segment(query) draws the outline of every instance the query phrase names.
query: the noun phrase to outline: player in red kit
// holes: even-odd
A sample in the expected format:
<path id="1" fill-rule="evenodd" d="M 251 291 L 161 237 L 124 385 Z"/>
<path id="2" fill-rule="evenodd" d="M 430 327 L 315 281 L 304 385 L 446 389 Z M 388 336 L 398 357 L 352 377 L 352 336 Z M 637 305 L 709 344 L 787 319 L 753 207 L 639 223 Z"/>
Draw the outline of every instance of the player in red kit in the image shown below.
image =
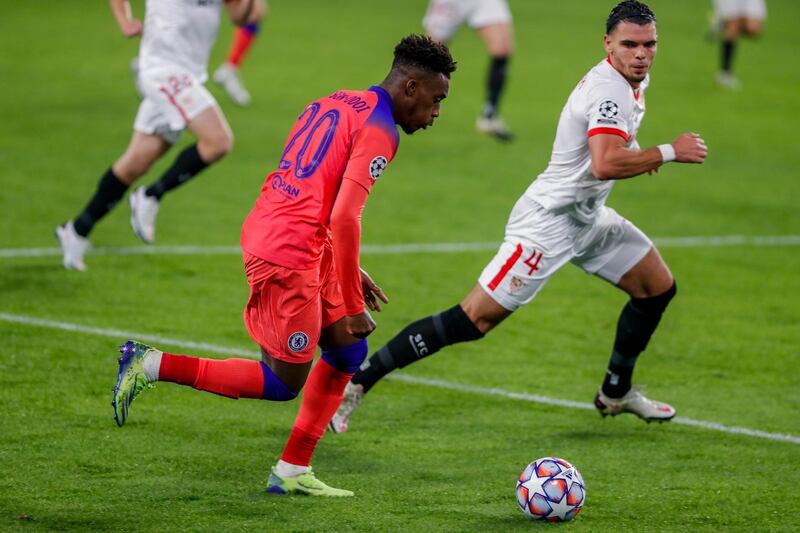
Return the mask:
<path id="1" fill-rule="evenodd" d="M 380 311 L 379 299 L 388 302 L 383 292 L 359 266 L 361 213 L 372 186 L 395 155 L 399 139 L 398 124 L 407 135 L 432 125 L 449 90 L 449 77 L 456 67 L 446 46 L 420 35 L 409 35 L 395 47 L 393 65 L 384 82 L 365 91 L 342 90 L 310 103 L 300 114 L 288 138 L 277 169 L 269 173 L 254 207 L 243 224 L 241 239 L 245 269 L 251 292 L 243 315 L 248 332 L 261 348 L 262 360 L 232 359 L 219 360 L 167 353 L 131 340 L 123 346 L 112 404 L 118 426 L 125 424 L 131 402 L 155 381 L 169 381 L 229 397 L 284 401 L 294 399 L 306 384 L 302 405 L 280 460 L 269 476 L 267 492 L 282 494 L 293 492 L 326 496 L 352 496 L 352 492 L 330 487 L 314 477 L 309 465 L 314 450 L 339 403 L 345 387 L 368 353 L 366 338 L 376 327 L 366 307 Z M 321 359 L 311 368 L 317 345 L 322 349 Z"/>

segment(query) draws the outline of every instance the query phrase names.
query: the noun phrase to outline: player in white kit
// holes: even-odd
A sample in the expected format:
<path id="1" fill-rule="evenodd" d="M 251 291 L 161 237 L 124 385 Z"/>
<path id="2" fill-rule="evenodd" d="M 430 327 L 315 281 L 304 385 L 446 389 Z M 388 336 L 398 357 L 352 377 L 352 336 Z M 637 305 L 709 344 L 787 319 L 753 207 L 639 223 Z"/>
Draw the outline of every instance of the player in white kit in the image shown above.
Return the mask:
<path id="1" fill-rule="evenodd" d="M 479 132 L 493 136 L 503 141 L 513 140 L 513 135 L 499 115 L 499 103 L 506 83 L 508 62 L 513 51 L 512 16 L 506 0 L 430 0 L 423 22 L 423 26 L 429 36 L 438 41 L 447 43 L 452 39 L 459 27 L 465 23 L 479 34 L 485 45 L 490 57 L 487 79 L 487 96 L 482 112 L 476 120 L 476 128 Z"/>
<path id="2" fill-rule="evenodd" d="M 148 244 L 155 239 L 155 221 L 162 196 L 226 155 L 232 149 L 233 137 L 230 128 L 214 98 L 203 85 L 207 79 L 207 66 L 210 50 L 216 38 L 224 2 L 233 23 L 240 25 L 246 24 L 254 0 L 146 0 L 144 25 L 133 17 L 127 0 L 111 0 L 111 7 L 122 33 L 128 37 L 142 36 L 139 54 L 139 84 L 143 97 L 135 119 L 133 136 L 126 150 L 103 175 L 93 196 L 78 217 L 56 227 L 56 235 L 63 249 L 63 264 L 67 269 L 85 270 L 84 255 L 90 246 L 87 236 L 97 222 L 117 204 L 132 183 L 147 172 L 153 164 L 169 150 L 186 128 L 196 137 L 197 142 L 181 152 L 171 167 L 154 183 L 136 190 L 130 195 L 131 224 L 137 236 Z"/>
<path id="3" fill-rule="evenodd" d="M 703 140 L 694 133 L 683 134 L 671 143 L 641 150 L 636 139 L 645 111 L 645 91 L 656 50 L 656 17 L 646 5 L 633 0 L 625 0 L 613 9 L 607 21 L 605 47 L 608 55 L 577 84 L 562 111 L 549 164 L 517 202 L 510 215 L 503 244 L 479 277 L 478 283 L 459 305 L 411 324 L 375 353 L 355 374 L 347 388 L 345 398 L 329 426 L 336 432 L 345 431 L 351 414 L 374 384 L 388 373 L 434 353 L 448 345 L 481 338 L 521 306 L 531 301 L 555 272 L 568 262 L 617 286 L 631 296 L 619 317 L 615 341 L 605 379 L 594 400 L 597 408 L 603 416 L 629 412 L 647 420 L 669 421 L 675 415 L 674 407 L 646 398 L 631 382 L 634 364 L 648 343 L 676 289 L 672 275 L 649 238 L 604 203 L 615 180 L 654 173 L 667 162 L 702 163 L 708 153 Z"/>
<path id="4" fill-rule="evenodd" d="M 718 84 L 724 88 L 733 89 L 740 89 L 740 83 L 733 73 L 733 60 L 737 41 L 741 35 L 753 38 L 760 36 L 767 13 L 765 0 L 714 0 L 714 18 L 720 24 L 722 33 L 721 54 L 721 67 L 717 77 Z"/>

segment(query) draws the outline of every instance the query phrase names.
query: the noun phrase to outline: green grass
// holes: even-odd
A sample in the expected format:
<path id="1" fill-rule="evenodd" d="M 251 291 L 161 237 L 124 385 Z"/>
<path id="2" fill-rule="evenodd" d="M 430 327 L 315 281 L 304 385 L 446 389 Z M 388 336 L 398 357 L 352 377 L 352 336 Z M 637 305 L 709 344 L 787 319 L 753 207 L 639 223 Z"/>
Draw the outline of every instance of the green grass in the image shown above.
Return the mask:
<path id="1" fill-rule="evenodd" d="M 560 526 L 531 523 L 516 509 L 513 487 L 520 470 L 533 458 L 556 454 L 578 465 L 587 483 L 588 503 L 569 528 L 582 531 L 793 530 L 800 522 L 800 446 L 681 425 L 647 425 L 629 417 L 602 420 L 596 413 L 387 380 L 372 391 L 346 434 L 325 437 L 313 461 L 322 480 L 357 491 L 354 499 L 334 501 L 263 495 L 264 482 L 288 435 L 298 405 L 229 400 L 163 383 L 137 400 L 125 429 L 115 427 L 110 404 L 117 345 L 126 339 L 0 321 L 0 530 L 387 531 L 519 531 Z M 703 133 L 711 151 L 705 166 L 668 165 L 659 176 L 619 182 L 608 203 L 650 235 L 800 235 L 800 154 L 795 141 L 795 118 L 800 115 L 800 69 L 796 28 L 800 7 L 794 0 L 773 0 L 764 38 L 739 46 L 736 68 L 745 90 L 721 93 L 713 84 L 718 50 L 703 41 L 707 4 L 696 0 L 652 0 L 659 17 L 660 49 L 647 97 L 648 114 L 639 137 L 643 146 L 666 142 L 688 129 Z M 601 56 L 602 25 L 613 1 L 534 2 L 513 0 L 517 48 L 503 110 L 519 140 L 504 146 L 472 133 L 481 100 L 487 58 L 475 34 L 463 29 L 452 46 L 460 66 L 436 128 L 401 140 L 398 156 L 373 190 L 365 215 L 365 244 L 499 241 L 511 205 L 547 162 L 559 111 L 571 88 Z M 122 39 L 105 2 L 16 2 L 0 17 L 0 95 L 4 103 L 0 131 L 0 248 L 53 247 L 52 228 L 81 209 L 101 174 L 126 146 L 137 103 L 126 65 L 138 43 Z M 800 250 L 797 246 L 663 247 L 680 291 L 637 369 L 637 381 L 647 383 L 653 396 L 674 403 L 681 417 L 800 436 Z M 233 154 L 165 201 L 159 220 L 158 244 L 232 245 L 268 171 L 274 167 L 292 121 L 306 102 L 339 88 L 363 88 L 383 79 L 397 39 L 418 28 L 425 1 L 277 1 L 242 74 L 254 96 L 252 108 L 236 109 L 213 87 L 237 136 Z M 0 312 L 247 349 L 252 346 L 240 318 L 247 291 L 239 256 L 136 256 L 90 255 L 88 274 L 63 271 L 58 257 L 0 258 Z M 405 370 L 406 375 L 588 402 L 602 376 L 624 294 L 567 266 L 536 299 L 484 340 L 447 350 Z M 362 256 L 364 264 L 392 298 L 370 343 L 376 349 L 409 321 L 453 305 L 469 290 L 493 252 Z M 91 234 L 95 246 L 137 246 L 122 205 Z M 223 57 L 231 29 L 224 23 L 212 65 Z M 171 163 L 174 152 L 159 164 L 148 180 Z"/>

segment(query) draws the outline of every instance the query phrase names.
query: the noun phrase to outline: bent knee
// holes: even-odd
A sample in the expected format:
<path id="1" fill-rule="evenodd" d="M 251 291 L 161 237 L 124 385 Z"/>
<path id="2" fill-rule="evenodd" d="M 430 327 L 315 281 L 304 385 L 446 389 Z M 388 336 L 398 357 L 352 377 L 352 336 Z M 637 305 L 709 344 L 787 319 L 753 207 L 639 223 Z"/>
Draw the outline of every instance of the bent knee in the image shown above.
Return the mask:
<path id="1" fill-rule="evenodd" d="M 763 30 L 763 26 L 761 22 L 756 20 L 748 20 L 744 25 L 743 29 L 744 33 L 750 37 L 754 38 L 759 37 Z"/>
<path id="2" fill-rule="evenodd" d="M 119 178 L 120 181 L 129 185 L 148 172 L 152 165 L 152 163 L 148 161 L 142 161 L 130 158 L 123 157 L 112 166 L 115 175 Z"/>
<path id="3" fill-rule="evenodd" d="M 256 0 L 253 4 L 251 12 L 248 18 L 248 23 L 257 24 L 261 22 L 268 13 L 268 5 L 262 0 Z"/>
<path id="4" fill-rule="evenodd" d="M 221 159 L 231 152 L 234 143 L 232 135 L 220 135 L 218 136 L 202 139 L 198 141 L 198 150 L 204 162 L 208 164 L 215 162 Z"/>

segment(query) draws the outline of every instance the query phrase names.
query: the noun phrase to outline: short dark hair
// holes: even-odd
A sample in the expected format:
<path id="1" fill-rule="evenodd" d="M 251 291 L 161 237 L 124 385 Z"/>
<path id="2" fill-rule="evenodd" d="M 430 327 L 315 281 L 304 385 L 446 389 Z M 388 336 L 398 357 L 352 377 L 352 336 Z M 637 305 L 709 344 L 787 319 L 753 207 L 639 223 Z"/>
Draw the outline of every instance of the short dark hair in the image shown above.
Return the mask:
<path id="1" fill-rule="evenodd" d="M 612 10 L 606 22 L 606 34 L 610 34 L 620 22 L 631 22 L 640 25 L 644 25 L 656 22 L 656 17 L 653 11 L 645 4 L 636 0 L 625 0 L 616 5 Z"/>
<path id="2" fill-rule="evenodd" d="M 437 42 L 427 36 L 416 34 L 412 34 L 403 38 L 394 50 L 394 60 L 392 66 L 393 70 L 399 67 L 413 67 L 434 74 L 441 73 L 450 79 L 450 74 L 456 70 L 456 64 L 453 59 L 448 48 L 445 44 Z"/>

